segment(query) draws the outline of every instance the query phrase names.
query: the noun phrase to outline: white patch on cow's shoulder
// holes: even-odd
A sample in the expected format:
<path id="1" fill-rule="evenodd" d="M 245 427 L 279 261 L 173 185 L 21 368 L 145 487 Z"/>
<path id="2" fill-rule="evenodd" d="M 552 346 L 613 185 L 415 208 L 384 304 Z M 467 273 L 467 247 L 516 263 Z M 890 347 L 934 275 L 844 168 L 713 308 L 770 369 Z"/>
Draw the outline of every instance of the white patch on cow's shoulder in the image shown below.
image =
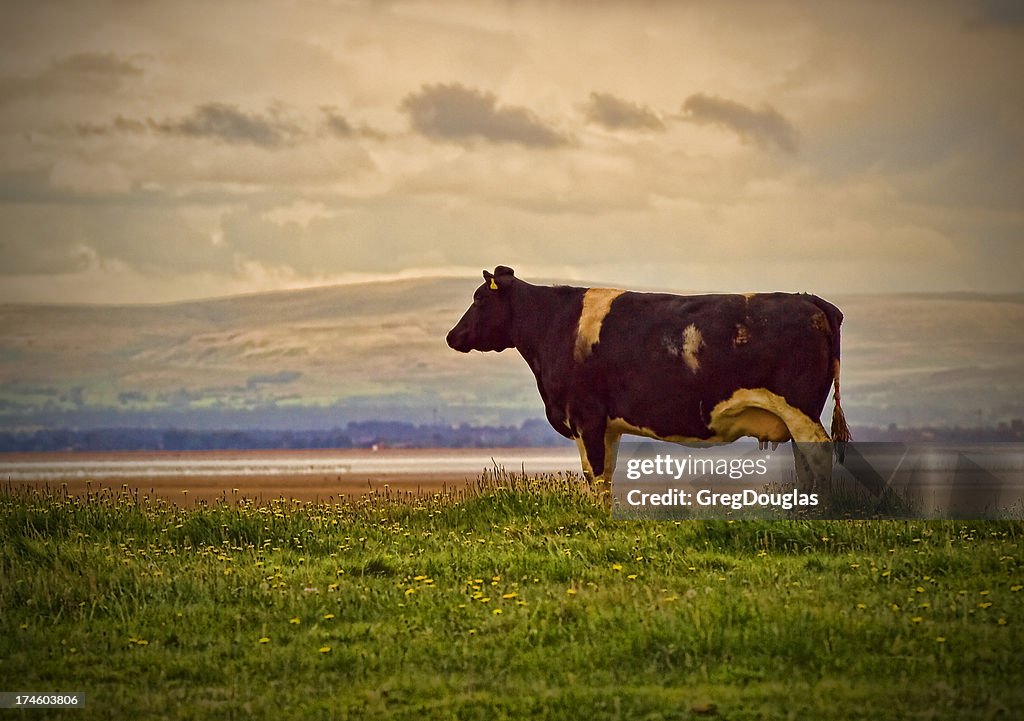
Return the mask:
<path id="1" fill-rule="evenodd" d="M 729 398 L 718 403 L 712 411 L 709 426 L 715 433 L 717 440 L 732 441 L 749 435 L 762 441 L 781 442 L 794 439 L 798 442 L 827 442 L 831 440 L 822 425 L 788 403 L 783 397 L 763 388 L 755 389 L 739 389 Z"/>
<path id="2" fill-rule="evenodd" d="M 574 358 L 577 363 L 581 362 L 591 354 L 593 348 L 599 341 L 602 324 L 610 309 L 613 301 L 625 291 L 617 289 L 601 288 L 590 288 L 585 293 L 574 348 Z"/>
<path id="3" fill-rule="evenodd" d="M 701 331 L 692 323 L 684 329 L 683 335 L 682 358 L 691 372 L 695 373 L 699 370 L 700 366 L 698 355 L 704 344 Z"/>

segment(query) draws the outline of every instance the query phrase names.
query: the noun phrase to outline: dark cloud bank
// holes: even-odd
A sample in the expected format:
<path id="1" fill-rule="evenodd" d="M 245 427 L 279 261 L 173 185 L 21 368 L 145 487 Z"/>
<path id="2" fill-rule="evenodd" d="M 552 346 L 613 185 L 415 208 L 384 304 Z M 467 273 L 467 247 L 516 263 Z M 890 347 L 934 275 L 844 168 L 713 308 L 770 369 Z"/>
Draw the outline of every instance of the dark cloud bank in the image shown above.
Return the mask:
<path id="1" fill-rule="evenodd" d="M 189 115 L 176 120 L 149 121 L 150 127 L 160 133 L 197 138 L 211 138 L 230 143 L 246 143 L 264 147 L 274 147 L 284 144 L 302 134 L 301 130 L 293 124 L 274 117 L 244 112 L 235 106 L 222 103 L 208 103 L 198 107 Z"/>
<path id="2" fill-rule="evenodd" d="M 785 117 L 772 107 L 767 105 L 758 111 L 737 102 L 703 94 L 695 94 L 687 98 L 682 107 L 683 119 L 700 124 L 710 124 L 726 128 L 738 134 L 741 138 L 761 146 L 772 146 L 791 154 L 796 153 L 799 143 L 799 135 L 796 129 Z"/>
<path id="3" fill-rule="evenodd" d="M 169 118 L 140 120 L 118 116 L 107 125 L 78 124 L 75 131 L 81 136 L 104 135 L 119 133 L 135 134 L 149 132 L 170 136 L 218 141 L 230 144 L 252 145 L 267 149 L 274 149 L 293 145 L 311 136 L 311 132 L 294 122 L 281 117 L 277 112 L 262 113 L 245 111 L 235 105 L 219 102 L 211 102 L 197 106 L 187 115 Z M 345 139 L 359 137 L 380 140 L 386 139 L 386 134 L 364 125 L 356 127 L 333 108 L 323 107 L 323 127 L 329 136 Z"/>
<path id="4" fill-rule="evenodd" d="M 589 100 L 584 109 L 587 121 L 611 130 L 661 131 L 665 129 L 665 125 L 656 113 L 649 108 L 619 98 L 608 93 L 592 92 Z"/>
<path id="5" fill-rule="evenodd" d="M 400 108 L 409 114 L 413 128 L 424 136 L 434 139 L 453 142 L 462 142 L 480 139 L 500 143 L 512 143 L 534 148 L 550 148 L 568 144 L 568 139 L 547 125 L 528 109 L 520 106 L 499 106 L 494 94 L 456 84 L 425 85 L 417 92 L 411 93 L 403 99 Z"/>

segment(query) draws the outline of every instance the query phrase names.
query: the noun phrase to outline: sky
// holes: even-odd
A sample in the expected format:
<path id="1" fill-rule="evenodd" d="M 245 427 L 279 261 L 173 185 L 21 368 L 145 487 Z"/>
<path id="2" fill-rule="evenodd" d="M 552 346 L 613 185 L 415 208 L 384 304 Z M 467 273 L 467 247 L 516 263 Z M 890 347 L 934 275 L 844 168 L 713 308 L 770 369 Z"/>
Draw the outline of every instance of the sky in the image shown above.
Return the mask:
<path id="1" fill-rule="evenodd" d="M 0 302 L 145 303 L 339 283 L 445 275 L 479 278 L 480 269 L 510 264 L 520 277 L 678 290 L 851 292 L 1024 291 L 1024 5 L 1007 0 L 866 2 L 501 2 L 161 1 L 38 2 L 7 6 L 0 34 Z"/>

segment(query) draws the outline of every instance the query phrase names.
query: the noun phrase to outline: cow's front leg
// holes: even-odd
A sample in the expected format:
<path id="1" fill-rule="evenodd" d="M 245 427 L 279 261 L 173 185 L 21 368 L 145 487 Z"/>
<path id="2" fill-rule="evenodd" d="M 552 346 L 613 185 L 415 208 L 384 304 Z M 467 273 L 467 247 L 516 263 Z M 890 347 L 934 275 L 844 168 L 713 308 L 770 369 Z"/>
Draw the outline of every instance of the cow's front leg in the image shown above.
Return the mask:
<path id="1" fill-rule="evenodd" d="M 616 466 L 619 444 L 622 434 L 610 429 L 606 429 L 604 439 L 605 456 L 604 469 L 601 475 L 602 479 L 610 483 L 612 479 Z"/>
<path id="2" fill-rule="evenodd" d="M 607 423 L 603 422 L 582 428 L 576 440 L 580 454 L 584 475 L 590 480 L 611 481 L 615 466 L 619 441 L 621 433 L 607 429 Z"/>

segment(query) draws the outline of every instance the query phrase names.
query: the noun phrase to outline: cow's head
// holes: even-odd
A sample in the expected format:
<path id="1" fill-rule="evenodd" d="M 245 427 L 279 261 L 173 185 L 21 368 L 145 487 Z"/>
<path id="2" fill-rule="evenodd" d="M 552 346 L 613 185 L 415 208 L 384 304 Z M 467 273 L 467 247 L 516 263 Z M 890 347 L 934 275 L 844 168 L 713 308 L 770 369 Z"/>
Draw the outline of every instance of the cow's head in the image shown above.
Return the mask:
<path id="1" fill-rule="evenodd" d="M 476 289 L 473 298 L 473 303 L 453 329 L 447 334 L 447 345 L 460 352 L 479 351 L 500 351 L 513 347 L 512 326 L 511 289 L 515 280 L 513 269 L 503 266 L 497 266 L 493 274 L 485 270 L 483 272 L 484 283 Z"/>

